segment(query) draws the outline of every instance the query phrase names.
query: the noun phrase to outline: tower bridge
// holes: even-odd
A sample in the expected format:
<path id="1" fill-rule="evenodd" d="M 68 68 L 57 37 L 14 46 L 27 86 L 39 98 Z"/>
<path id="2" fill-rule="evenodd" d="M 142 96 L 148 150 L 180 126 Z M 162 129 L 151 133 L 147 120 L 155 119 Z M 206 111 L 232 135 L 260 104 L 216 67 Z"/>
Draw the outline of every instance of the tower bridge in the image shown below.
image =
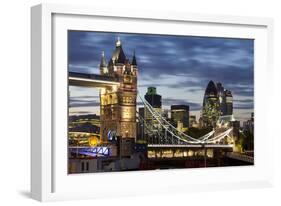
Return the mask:
<path id="1" fill-rule="evenodd" d="M 136 139 L 137 124 L 136 117 L 137 82 L 138 71 L 135 53 L 130 61 L 126 56 L 122 47 L 121 41 L 118 39 L 115 49 L 109 61 L 107 62 L 103 51 L 102 54 L 100 64 L 100 74 L 86 74 L 73 72 L 69 72 L 69 86 L 77 86 L 98 88 L 100 92 L 100 119 L 101 123 L 100 130 L 101 142 L 103 143 L 108 141 L 108 136 L 112 135 L 120 137 L 123 145 L 124 155 L 130 155 L 131 152 L 129 146 L 134 144 Z"/>

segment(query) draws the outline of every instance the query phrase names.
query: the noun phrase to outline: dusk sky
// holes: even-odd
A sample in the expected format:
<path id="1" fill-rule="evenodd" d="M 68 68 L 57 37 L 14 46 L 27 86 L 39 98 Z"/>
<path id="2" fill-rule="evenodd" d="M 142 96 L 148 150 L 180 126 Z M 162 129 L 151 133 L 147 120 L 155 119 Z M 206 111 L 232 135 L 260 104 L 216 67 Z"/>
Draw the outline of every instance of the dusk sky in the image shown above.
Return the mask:
<path id="1" fill-rule="evenodd" d="M 245 39 L 213 38 L 204 37 L 132 34 L 74 31 L 68 31 L 68 51 L 69 71 L 99 74 L 99 65 L 102 51 L 104 51 L 107 62 L 111 57 L 115 48 L 115 43 L 118 37 L 120 38 L 126 57 L 131 60 L 135 49 L 139 72 L 138 83 L 138 89 L 141 95 L 144 96 L 148 86 L 156 86 L 158 94 L 162 95 L 162 104 L 164 108 L 169 109 L 171 104 L 186 104 L 190 106 L 191 114 L 196 115 L 198 121 L 203 100 L 204 93 L 207 85 L 210 80 L 222 83 L 225 89 L 231 90 L 234 101 L 234 115 L 237 120 L 245 120 L 250 118 L 250 113 L 253 112 L 254 86 L 253 88 L 254 76 L 253 72 L 254 68 L 254 40 Z M 97 88 L 87 88 L 70 86 L 70 115 L 77 114 L 85 114 L 94 113 L 99 114 L 99 92 Z"/>

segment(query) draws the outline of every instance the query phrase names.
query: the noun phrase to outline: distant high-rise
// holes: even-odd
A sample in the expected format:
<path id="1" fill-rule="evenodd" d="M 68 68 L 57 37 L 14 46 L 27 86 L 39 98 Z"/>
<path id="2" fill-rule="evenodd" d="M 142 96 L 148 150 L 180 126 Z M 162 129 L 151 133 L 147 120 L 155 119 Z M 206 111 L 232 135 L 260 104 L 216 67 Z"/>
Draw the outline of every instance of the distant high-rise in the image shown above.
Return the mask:
<path id="1" fill-rule="evenodd" d="M 164 117 L 167 121 L 169 118 L 169 110 L 168 109 L 164 109 L 162 113 L 163 119 Z"/>
<path id="2" fill-rule="evenodd" d="M 160 115 L 162 112 L 162 104 L 161 99 L 162 99 L 161 95 L 157 94 L 157 91 L 155 87 L 149 87 L 147 88 L 147 92 L 145 95 L 145 99 L 154 109 L 154 111 L 158 112 Z M 155 119 L 147 108 L 145 108 L 144 113 L 145 120 L 148 125 L 152 125 L 155 127 L 160 127 L 159 122 Z"/>
<path id="3" fill-rule="evenodd" d="M 225 90 L 224 92 L 225 102 L 225 106 L 224 104 L 225 109 L 222 115 L 232 115 L 233 113 L 233 99 L 231 91 L 227 90 Z"/>
<path id="4" fill-rule="evenodd" d="M 171 121 L 173 125 L 179 128 L 179 125 L 181 125 L 181 129 L 179 130 L 186 131 L 188 129 L 189 125 L 189 106 L 187 105 L 172 105 L 171 108 Z"/>
<path id="5" fill-rule="evenodd" d="M 194 115 L 190 115 L 189 118 L 189 127 L 193 127 L 197 126 L 196 116 Z"/>
<path id="6" fill-rule="evenodd" d="M 157 108 L 161 108 L 162 104 L 161 99 L 162 98 L 160 94 L 159 96 L 157 93 L 157 91 L 155 87 L 148 87 L 147 92 L 145 95 L 145 98 L 152 107 Z"/>
<path id="7" fill-rule="evenodd" d="M 210 81 L 205 91 L 205 96 L 204 94 L 202 113 L 201 111 L 200 125 L 203 127 L 214 127 L 216 123 L 216 122 L 220 116 L 224 116 L 233 115 L 233 98 L 232 94 L 230 90 L 226 90 L 220 82 L 216 84 L 212 81 Z"/>
<path id="8" fill-rule="evenodd" d="M 251 119 L 247 120 L 248 121 L 243 122 L 243 129 L 252 133 L 254 133 L 254 114 L 252 111 L 251 115 Z"/>
<path id="9" fill-rule="evenodd" d="M 219 81 L 216 85 L 217 90 L 218 94 L 219 107 L 222 115 L 226 113 L 225 111 L 226 109 L 225 105 L 226 105 L 225 103 L 226 101 L 224 93 L 225 89 L 224 88 L 220 82 Z"/>
<path id="10" fill-rule="evenodd" d="M 140 117 L 143 118 L 144 118 L 144 107 L 139 107 L 138 111 L 139 110 L 138 112 Z"/>
<path id="11" fill-rule="evenodd" d="M 234 121 L 231 122 L 232 129 L 233 127 L 232 134 L 236 141 L 239 136 L 240 126 L 240 121 L 236 120 Z"/>
<path id="12" fill-rule="evenodd" d="M 218 96 L 220 106 L 219 106 L 221 113 L 222 116 L 228 115 L 232 115 L 233 113 L 233 99 L 231 91 L 229 90 L 224 89 L 224 88 L 220 82 L 215 86 L 217 86 Z"/>
<path id="13" fill-rule="evenodd" d="M 210 81 L 208 84 L 206 89 L 205 92 L 203 100 L 203 106 L 200 120 L 202 121 L 201 124 L 204 127 L 213 127 L 215 126 L 218 119 L 221 114 L 219 98 L 217 87 L 213 81 Z"/>

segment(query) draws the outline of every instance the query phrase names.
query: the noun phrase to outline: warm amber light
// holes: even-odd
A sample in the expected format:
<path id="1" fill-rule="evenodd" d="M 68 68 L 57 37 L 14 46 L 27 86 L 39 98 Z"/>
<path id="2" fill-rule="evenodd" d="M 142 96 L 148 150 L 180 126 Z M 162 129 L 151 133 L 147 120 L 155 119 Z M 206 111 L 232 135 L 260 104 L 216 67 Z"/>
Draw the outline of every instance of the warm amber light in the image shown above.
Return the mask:
<path id="1" fill-rule="evenodd" d="M 88 142 L 89 140 L 89 145 L 92 147 L 97 146 L 100 142 L 98 138 L 94 136 L 90 136 L 92 137 L 89 137 Z"/>

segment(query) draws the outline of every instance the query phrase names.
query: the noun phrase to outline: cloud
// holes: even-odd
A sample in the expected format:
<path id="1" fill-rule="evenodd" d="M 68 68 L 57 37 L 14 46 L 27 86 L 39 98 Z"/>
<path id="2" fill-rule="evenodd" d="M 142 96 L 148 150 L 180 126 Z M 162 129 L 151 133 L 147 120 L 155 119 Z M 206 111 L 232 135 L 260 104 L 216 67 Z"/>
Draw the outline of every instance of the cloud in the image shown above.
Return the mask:
<path id="1" fill-rule="evenodd" d="M 253 108 L 253 103 L 248 102 L 244 99 L 252 99 L 254 94 L 253 82 L 254 80 L 254 41 L 250 39 L 218 38 L 208 37 L 182 36 L 153 35 L 145 34 L 136 34 L 95 32 L 69 31 L 68 36 L 68 56 L 69 70 L 72 71 L 90 73 L 100 73 L 98 69 L 102 51 L 104 51 L 107 60 L 109 60 L 115 48 L 115 43 L 118 35 L 122 42 L 123 49 L 128 59 L 132 59 L 133 52 L 135 50 L 137 58 L 139 73 L 139 88 L 145 90 L 146 87 L 153 86 L 162 92 L 163 104 L 188 104 L 193 108 L 199 109 L 202 106 L 197 103 L 202 101 L 204 92 L 209 81 L 221 82 L 225 88 L 232 91 L 235 107 L 240 109 Z M 95 105 L 96 103 L 82 98 L 80 102 L 73 102 L 73 104 Z"/>
<path id="2" fill-rule="evenodd" d="M 70 97 L 69 100 L 69 107 L 95 107 L 100 106 L 99 97 L 95 96 L 81 96 L 77 97 Z"/>
<path id="3" fill-rule="evenodd" d="M 97 74 L 101 53 L 104 49 L 108 61 L 114 50 L 116 39 L 119 35 L 123 43 L 123 47 L 127 57 L 131 58 L 135 49 L 139 65 L 139 71 L 142 76 L 151 77 L 166 75 L 179 75 L 192 76 L 198 78 L 202 82 L 212 80 L 217 81 L 221 81 L 225 84 L 238 83 L 249 84 L 253 83 L 253 40 L 218 38 L 196 37 L 172 36 L 125 34 L 121 34 L 94 32 L 69 32 L 69 62 L 71 70 L 77 69 L 96 72 Z"/>
<path id="4" fill-rule="evenodd" d="M 235 100 L 234 98 L 234 102 L 243 103 L 253 103 L 253 99 L 243 99 Z"/>
<path id="5" fill-rule="evenodd" d="M 237 110 L 246 109 L 248 110 L 249 109 L 253 109 L 253 105 L 238 105 L 233 107 L 235 108 L 233 109 L 239 109 Z"/>

